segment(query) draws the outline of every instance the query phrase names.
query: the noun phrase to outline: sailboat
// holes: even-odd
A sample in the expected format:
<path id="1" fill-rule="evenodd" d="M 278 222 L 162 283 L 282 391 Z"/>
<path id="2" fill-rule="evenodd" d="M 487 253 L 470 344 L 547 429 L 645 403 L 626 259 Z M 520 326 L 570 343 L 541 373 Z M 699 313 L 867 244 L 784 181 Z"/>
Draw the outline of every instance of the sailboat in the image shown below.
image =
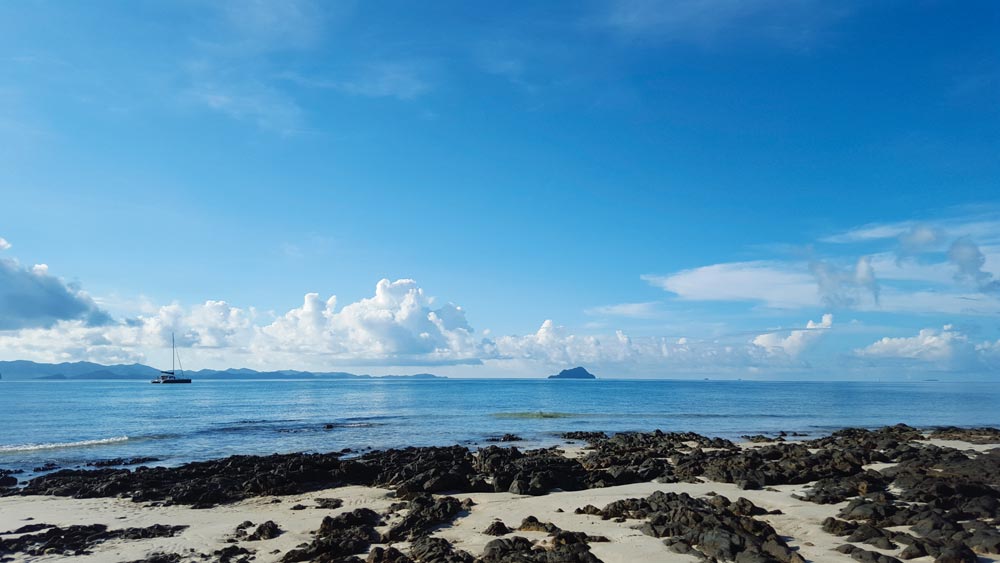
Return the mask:
<path id="1" fill-rule="evenodd" d="M 151 380 L 152 384 L 188 384 L 192 383 L 192 379 L 183 377 L 183 370 L 182 365 L 178 371 L 177 367 L 180 363 L 179 357 L 176 351 L 174 336 L 172 332 L 171 340 L 172 346 L 172 369 L 169 371 L 161 371 L 158 378 Z M 177 377 L 176 372 L 180 372 L 181 377 Z"/>

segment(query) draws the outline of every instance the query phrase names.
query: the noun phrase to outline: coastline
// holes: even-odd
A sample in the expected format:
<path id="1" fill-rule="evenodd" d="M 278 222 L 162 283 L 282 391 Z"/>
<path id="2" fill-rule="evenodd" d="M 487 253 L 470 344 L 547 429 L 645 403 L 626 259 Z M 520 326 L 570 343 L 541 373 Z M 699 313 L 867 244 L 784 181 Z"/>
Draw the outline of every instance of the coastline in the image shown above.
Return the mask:
<path id="1" fill-rule="evenodd" d="M 365 507 L 382 517 L 373 530 L 382 537 L 355 553 L 338 555 L 334 560 L 390 561 L 383 550 L 390 546 L 410 554 L 423 536 L 445 539 L 453 548 L 481 558 L 498 536 L 483 534 L 497 518 L 513 529 L 530 516 L 564 531 L 581 532 L 595 540 L 573 551 L 574 542 L 535 525 L 499 537 L 509 539 L 518 535 L 535 544 L 538 553 L 570 558 L 559 561 L 696 561 L 694 555 L 649 533 L 650 517 L 605 518 L 608 514 L 575 513 L 589 505 L 600 512 L 616 501 L 648 498 L 656 492 L 688 494 L 693 500 L 676 501 L 683 510 L 708 510 L 721 519 L 750 518 L 771 527 L 786 544 L 785 559 L 791 563 L 800 558 L 821 563 L 852 559 L 835 549 L 848 543 L 864 551 L 854 560 L 901 556 L 907 536 L 931 543 L 934 529 L 918 535 L 911 526 L 889 526 L 877 517 L 856 519 L 843 512 L 862 501 L 900 511 L 909 508 L 908 493 L 925 494 L 939 483 L 910 483 L 911 474 L 930 475 L 940 463 L 956 469 L 974 464 L 974 472 L 949 471 L 996 492 L 1000 432 L 977 435 L 972 431 L 941 432 L 931 440 L 907 427 L 890 427 L 877 431 L 845 430 L 819 440 L 733 443 L 685 434 L 650 433 L 594 440 L 587 448 L 578 445 L 512 458 L 510 448 L 490 446 L 477 452 L 475 472 L 494 467 L 493 479 L 506 479 L 504 471 L 515 466 L 525 476 L 559 478 L 548 473 L 586 468 L 579 476 L 580 490 L 525 490 L 531 494 L 489 490 L 480 483 L 452 480 L 418 488 L 406 468 L 415 464 L 427 472 L 452 463 L 461 452 L 456 448 L 416 449 L 408 454 L 376 452 L 371 459 L 382 471 L 370 478 L 382 485 L 346 485 L 278 495 L 263 493 L 195 508 L 195 503 L 108 497 L 90 498 L 33 495 L 0 497 L 0 533 L 41 522 L 63 528 L 101 524 L 111 528 L 148 528 L 155 525 L 188 526 L 174 535 L 136 539 L 114 538 L 87 546 L 79 561 L 247 561 L 286 561 L 290 552 L 315 542 L 326 517 L 343 517 Z M 57 552 L 58 543 L 39 554 L 9 551 L 10 541 L 45 531 L 0 535 L 0 561 L 56 561 L 70 554 Z M 403 536 L 384 542 L 385 535 L 422 509 L 421 499 L 433 499 L 435 509 L 455 500 L 451 510 L 409 525 Z M 237 536 L 237 525 L 252 520 L 250 531 L 268 520 L 282 531 L 273 539 L 251 540 Z M 884 532 L 864 539 L 835 535 L 827 518 Z M 748 482 L 755 470 L 749 463 L 759 459 L 778 463 L 760 482 Z M 1000 537 L 998 532 L 995 545 L 983 540 L 974 553 L 980 560 L 996 560 Z M 508 545 L 488 561 L 536 560 Z M 743 497 L 758 508 L 745 515 L 717 500 L 722 496 L 734 503 Z M 805 459 L 834 476 L 793 483 L 772 483 L 768 480 L 801 481 L 818 469 L 800 465 Z M 867 449 L 870 455 L 856 466 L 838 470 L 836 465 Z M 746 560 L 748 552 L 777 562 L 783 559 L 766 551 L 744 549 L 735 555 Z M 694 458 L 707 467 L 699 476 L 681 469 Z M 635 472 L 655 465 L 659 479 L 645 479 Z M 982 526 L 995 530 L 995 505 Z M 617 474 L 623 483 L 595 480 L 595 476 Z M 942 556 L 915 556 L 914 561 L 931 563 Z M 223 479 L 228 474 L 221 470 L 210 478 Z M 687 547 L 704 551 L 707 547 L 696 544 Z M 339 504 L 317 499 L 341 499 Z M 931 507 L 933 498 L 919 503 Z M 329 465 L 342 467 L 331 457 Z M 695 530 L 696 536 L 713 530 Z"/>

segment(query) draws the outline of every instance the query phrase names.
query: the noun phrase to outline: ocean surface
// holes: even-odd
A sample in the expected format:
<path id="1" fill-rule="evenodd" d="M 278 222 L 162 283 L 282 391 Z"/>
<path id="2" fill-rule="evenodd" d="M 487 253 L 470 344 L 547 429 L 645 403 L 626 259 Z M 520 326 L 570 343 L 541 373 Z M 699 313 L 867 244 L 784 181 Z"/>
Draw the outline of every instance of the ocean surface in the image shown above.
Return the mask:
<path id="1" fill-rule="evenodd" d="M 874 427 L 902 422 L 919 427 L 1000 425 L 1000 385 L 993 383 L 925 382 L 914 383 L 694 381 L 402 380 L 257 381 L 196 381 L 190 385 L 159 386 L 143 381 L 0 381 L 0 468 L 25 470 L 28 476 L 45 462 L 71 468 L 97 460 L 125 457 L 158 457 L 164 465 L 242 454 L 461 444 L 475 446 L 504 433 L 516 433 L 527 440 L 519 446 L 541 446 L 561 443 L 560 433 L 573 430 L 618 431 L 690 431 L 733 439 L 745 434 L 772 433 L 783 430 L 819 435 L 847 426 Z"/>

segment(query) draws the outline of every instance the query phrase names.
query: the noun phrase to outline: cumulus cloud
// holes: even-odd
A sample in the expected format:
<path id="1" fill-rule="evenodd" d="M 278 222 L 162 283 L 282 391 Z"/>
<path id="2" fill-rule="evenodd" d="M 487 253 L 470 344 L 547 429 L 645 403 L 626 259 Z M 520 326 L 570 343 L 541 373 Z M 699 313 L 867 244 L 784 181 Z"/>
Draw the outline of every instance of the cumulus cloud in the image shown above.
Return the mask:
<path id="1" fill-rule="evenodd" d="M 975 341 L 966 333 L 949 324 L 940 329 L 930 328 L 921 329 L 916 335 L 905 337 L 885 337 L 865 347 L 853 351 L 857 357 L 869 360 L 894 361 L 899 364 L 911 366 L 927 366 L 958 371 L 972 371 L 993 370 L 1000 366 L 1000 341 Z"/>
<path id="2" fill-rule="evenodd" d="M 81 320 L 90 325 L 96 325 L 111 322 L 108 314 L 99 307 L 88 294 L 73 284 L 69 284 L 58 278 L 49 274 L 47 265 L 42 264 L 36 265 L 31 268 L 24 268 L 15 260 L 0 259 L 0 330 L 7 330 L 27 328 L 48 327 L 61 320 Z"/>
<path id="3" fill-rule="evenodd" d="M 766 350 L 769 355 L 783 354 L 793 357 L 797 357 L 811 345 L 822 337 L 824 332 L 833 326 L 833 315 L 828 313 L 823 315 L 820 322 L 808 321 L 805 329 L 799 329 L 791 330 L 787 336 L 782 336 L 783 332 L 772 332 L 759 335 L 752 340 L 753 344 Z"/>
<path id="4" fill-rule="evenodd" d="M 5 238 L 1 237 L 0 238 L 0 251 L 7 250 L 11 248 L 12 246 Z"/>
<path id="5" fill-rule="evenodd" d="M 609 366 L 621 369 L 642 368 L 646 374 L 660 374 L 663 370 L 682 372 L 708 372 L 724 370 L 742 370 L 766 367 L 776 369 L 805 366 L 797 358 L 833 324 L 832 315 L 826 314 L 819 323 L 810 321 L 805 328 L 794 330 L 785 338 L 774 332 L 758 336 L 752 340 L 701 340 L 684 337 L 677 338 L 659 337 L 631 337 L 619 330 L 612 335 L 579 335 L 547 319 L 535 333 L 522 336 L 501 336 L 495 340 L 497 359 L 531 360 L 550 365 L 578 365 Z"/>
<path id="6" fill-rule="evenodd" d="M 147 358 L 147 351 L 168 347 L 173 335 L 179 347 L 198 349 L 225 349 L 230 356 L 244 351 L 253 333 L 252 328 L 253 312 L 231 306 L 222 301 L 208 301 L 203 304 L 190 307 L 173 304 L 160 307 L 153 313 L 118 321 L 109 320 L 97 326 L 84 320 L 60 320 L 48 326 L 0 332 L 0 356 L 11 359 L 30 359 L 38 361 L 72 361 L 85 360 L 106 363 L 137 362 L 156 358 Z"/>
<path id="7" fill-rule="evenodd" d="M 948 259 L 957 269 L 956 278 L 959 282 L 972 284 L 983 292 L 993 292 L 1000 291 L 1000 280 L 996 279 L 992 273 L 983 270 L 986 259 L 979 247 L 966 236 L 955 241 L 948 250 Z"/>
<path id="8" fill-rule="evenodd" d="M 302 351 L 356 359 L 382 359 L 424 357 L 446 360 L 481 357 L 484 343 L 476 338 L 462 308 L 450 303 L 434 309 L 433 302 L 413 280 L 404 279 L 393 282 L 383 278 L 376 286 L 374 296 L 347 305 L 338 311 L 336 296 L 325 300 L 315 293 L 306 295 L 302 306 L 291 310 L 270 324 L 259 329 L 258 336 L 253 345 L 256 351 L 275 350 L 286 352 Z"/>

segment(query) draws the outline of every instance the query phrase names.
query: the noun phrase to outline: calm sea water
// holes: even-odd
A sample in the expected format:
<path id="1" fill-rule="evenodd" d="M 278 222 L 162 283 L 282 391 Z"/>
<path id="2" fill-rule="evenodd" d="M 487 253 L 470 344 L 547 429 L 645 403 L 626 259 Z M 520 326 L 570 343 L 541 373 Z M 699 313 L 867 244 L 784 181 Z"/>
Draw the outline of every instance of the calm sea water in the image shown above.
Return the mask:
<path id="1" fill-rule="evenodd" d="M 510 432 L 524 437 L 531 446 L 559 443 L 558 434 L 569 430 L 644 431 L 655 429 L 689 431 L 728 438 L 784 430 L 820 434 L 848 426 L 872 427 L 903 422 L 920 427 L 939 425 L 1000 425 L 1000 385 L 989 383 L 924 382 L 912 383 L 692 381 L 571 381 L 514 380 L 362 381 L 197 381 L 192 385 L 156 386 L 144 382 L 98 381 L 76 382 L 0 382 L 0 468 L 30 469 L 48 462 L 69 468 L 89 461 L 120 457 L 153 456 L 168 464 L 240 454 L 397 447 L 412 445 L 480 444 L 488 437 Z"/>

